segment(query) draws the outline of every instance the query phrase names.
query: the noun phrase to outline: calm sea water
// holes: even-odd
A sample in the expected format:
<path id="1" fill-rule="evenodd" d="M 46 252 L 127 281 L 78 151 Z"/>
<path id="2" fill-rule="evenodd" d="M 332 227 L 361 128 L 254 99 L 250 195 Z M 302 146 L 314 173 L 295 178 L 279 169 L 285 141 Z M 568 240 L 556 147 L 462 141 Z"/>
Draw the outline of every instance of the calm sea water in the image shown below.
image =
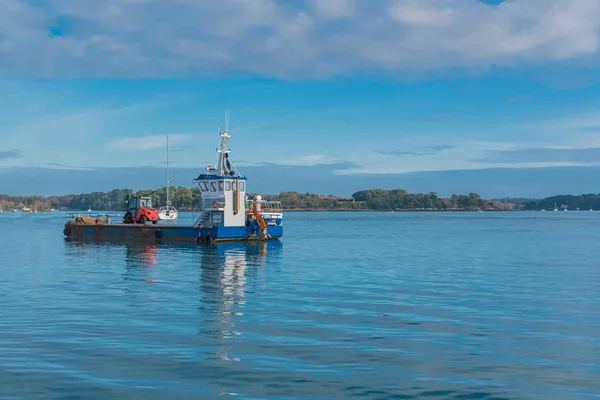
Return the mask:
<path id="1" fill-rule="evenodd" d="M 279 243 L 206 246 L 168 246 L 67 243 L 62 236 L 63 214 L 0 214 L 0 399 L 196 399 L 203 398 L 276 399 L 512 399 L 535 398 L 580 399 L 600 396 L 600 211 L 550 213 L 287 213 L 284 239 Z"/>

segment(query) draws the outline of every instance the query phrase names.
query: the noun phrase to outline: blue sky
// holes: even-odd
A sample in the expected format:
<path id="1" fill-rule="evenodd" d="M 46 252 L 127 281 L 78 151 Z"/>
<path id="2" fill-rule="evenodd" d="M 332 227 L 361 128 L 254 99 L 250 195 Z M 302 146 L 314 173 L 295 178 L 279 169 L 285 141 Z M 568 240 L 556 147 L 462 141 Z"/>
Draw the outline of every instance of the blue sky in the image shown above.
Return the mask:
<path id="1" fill-rule="evenodd" d="M 232 158 L 239 169 L 260 182 L 260 190 L 274 192 L 298 188 L 344 195 L 369 186 L 446 192 L 449 180 L 459 189 L 470 186 L 485 195 L 500 194 L 492 179 L 500 170 L 513 177 L 506 196 L 540 196 L 563 190 L 588 190 L 587 175 L 596 177 L 600 159 L 600 74 L 599 70 L 600 4 L 597 0 L 518 0 L 508 1 L 446 0 L 300 0 L 288 1 L 262 0 L 182 1 L 167 5 L 159 0 L 110 0 L 95 3 L 81 0 L 0 1 L 0 178 L 6 182 L 0 192 L 35 194 L 41 182 L 17 178 L 32 169 L 55 183 L 56 193 L 111 189 L 109 175 L 114 174 L 114 187 L 144 188 L 161 185 L 166 135 L 170 134 L 175 184 L 190 186 L 193 176 L 182 176 L 216 161 L 217 128 L 224 125 L 224 109 L 231 108 Z M 562 169 L 573 176 L 567 184 L 549 181 Z M 289 173 L 273 180 L 275 169 Z M 426 185 L 413 177 L 423 174 Z"/>

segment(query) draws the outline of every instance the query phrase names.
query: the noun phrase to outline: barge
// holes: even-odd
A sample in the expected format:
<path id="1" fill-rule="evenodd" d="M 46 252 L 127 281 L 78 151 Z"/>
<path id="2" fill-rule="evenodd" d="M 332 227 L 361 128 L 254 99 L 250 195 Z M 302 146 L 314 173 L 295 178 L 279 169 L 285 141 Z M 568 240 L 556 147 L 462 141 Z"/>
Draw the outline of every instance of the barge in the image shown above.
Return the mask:
<path id="1" fill-rule="evenodd" d="M 218 164 L 207 166 L 205 171 L 192 181 L 199 186 L 201 193 L 201 207 L 199 216 L 192 225 L 169 224 L 158 221 L 147 222 L 147 218 L 143 217 L 135 221 L 130 218 L 124 218 L 123 222 L 113 223 L 108 215 L 96 218 L 73 216 L 65 223 L 63 233 L 69 240 L 101 240 L 114 241 L 131 240 L 161 243 L 212 243 L 277 240 L 283 236 L 283 214 L 281 203 L 264 200 L 259 196 L 250 197 L 246 195 L 247 185 L 247 178 L 241 175 L 232 163 L 229 156 L 230 152 L 227 148 L 227 142 L 230 137 L 227 127 L 225 131 L 220 133 L 221 143 L 217 151 L 219 155 Z M 130 216 L 138 211 L 129 209 L 126 214 Z"/>

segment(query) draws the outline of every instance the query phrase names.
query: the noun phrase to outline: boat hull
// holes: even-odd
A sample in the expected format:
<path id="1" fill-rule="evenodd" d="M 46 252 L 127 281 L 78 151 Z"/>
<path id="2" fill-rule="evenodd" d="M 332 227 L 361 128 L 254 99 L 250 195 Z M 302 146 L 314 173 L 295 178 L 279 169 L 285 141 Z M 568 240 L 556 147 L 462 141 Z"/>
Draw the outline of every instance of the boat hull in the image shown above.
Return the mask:
<path id="1" fill-rule="evenodd" d="M 147 224 L 143 225 L 133 224 L 78 224 L 67 222 L 63 232 L 67 239 L 77 241 L 140 241 L 160 243 L 211 243 L 277 240 L 283 236 L 283 226 L 267 226 L 268 237 L 263 237 L 252 231 L 251 227 L 220 227 L 206 228 L 190 225 L 158 225 Z"/>
<path id="2" fill-rule="evenodd" d="M 173 221 L 177 220 L 178 216 L 178 212 L 177 209 L 168 203 L 168 205 L 164 207 L 161 207 L 158 211 L 158 218 L 161 220 L 169 221 Z"/>
<path id="3" fill-rule="evenodd" d="M 174 221 L 178 219 L 178 217 L 177 213 L 171 213 L 167 214 L 165 213 L 159 212 L 158 216 L 159 220 L 170 221 Z"/>

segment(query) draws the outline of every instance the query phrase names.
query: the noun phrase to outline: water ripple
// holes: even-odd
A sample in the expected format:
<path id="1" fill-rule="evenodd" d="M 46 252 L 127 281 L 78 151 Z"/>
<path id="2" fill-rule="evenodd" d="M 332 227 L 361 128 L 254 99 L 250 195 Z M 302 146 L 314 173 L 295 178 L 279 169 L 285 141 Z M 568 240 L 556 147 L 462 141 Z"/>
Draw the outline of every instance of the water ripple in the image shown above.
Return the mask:
<path id="1" fill-rule="evenodd" d="M 3 289 L 0 294 L 0 398 L 150 398 L 328 399 L 333 398 L 397 399 L 448 399 L 597 398 L 600 372 L 600 269 L 597 263 L 600 214 L 572 212 L 567 215 L 525 213 L 289 213 L 283 242 L 205 246 L 167 246 L 64 242 L 61 215 L 0 215 L 0 246 L 4 251 L 0 274 Z"/>

